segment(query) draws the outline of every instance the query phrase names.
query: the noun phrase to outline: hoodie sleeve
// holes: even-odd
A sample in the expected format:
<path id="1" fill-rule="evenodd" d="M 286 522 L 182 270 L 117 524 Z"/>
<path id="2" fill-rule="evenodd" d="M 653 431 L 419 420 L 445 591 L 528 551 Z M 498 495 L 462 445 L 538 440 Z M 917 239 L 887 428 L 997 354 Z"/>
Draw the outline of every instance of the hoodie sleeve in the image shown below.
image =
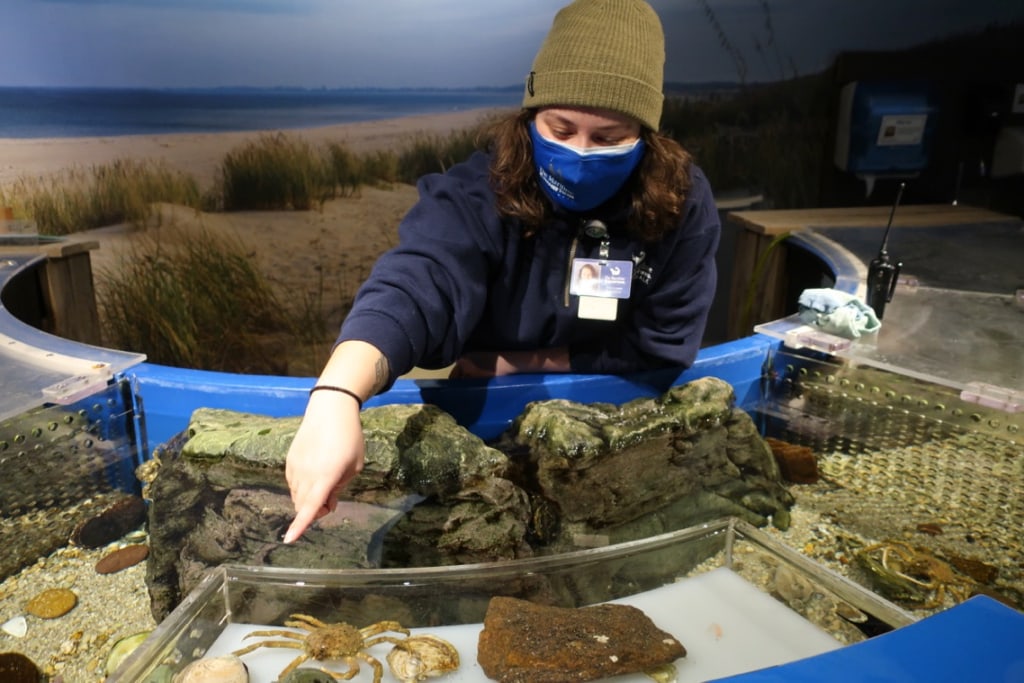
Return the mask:
<path id="1" fill-rule="evenodd" d="M 400 375 L 419 365 L 442 367 L 455 360 L 482 314 L 487 297 L 488 272 L 498 250 L 494 237 L 502 226 L 491 206 L 495 203 L 487 181 L 487 160 L 478 153 L 468 162 L 455 167 L 445 174 L 431 174 L 418 181 L 419 200 L 399 225 L 399 244 L 379 258 L 366 281 L 357 293 L 351 310 L 342 326 L 338 341 L 361 340 L 376 346 L 388 359 L 391 375 L 387 387 Z"/>
<path id="2" fill-rule="evenodd" d="M 646 285 L 634 279 L 634 289 L 625 312 L 618 322 L 614 333 L 573 345 L 570 349 L 572 371 L 584 373 L 624 373 L 669 366 L 688 367 L 693 364 L 700 346 L 717 283 L 715 259 L 721 232 L 720 221 L 708 180 L 696 165 L 693 169 L 693 183 L 685 205 L 679 229 L 652 246 L 649 265 L 653 268 L 651 283 Z"/>

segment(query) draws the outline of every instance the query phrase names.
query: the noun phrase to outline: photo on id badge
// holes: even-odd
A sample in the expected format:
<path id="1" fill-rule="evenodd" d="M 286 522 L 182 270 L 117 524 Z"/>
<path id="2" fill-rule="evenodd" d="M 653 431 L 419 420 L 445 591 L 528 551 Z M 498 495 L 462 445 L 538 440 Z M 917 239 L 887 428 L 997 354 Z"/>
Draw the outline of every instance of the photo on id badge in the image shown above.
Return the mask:
<path id="1" fill-rule="evenodd" d="M 596 259 L 574 259 L 570 287 L 570 294 L 582 296 L 594 296 L 616 298 L 624 298 L 629 296 L 628 287 L 631 274 L 623 270 L 632 270 L 623 266 L 631 266 L 631 262 L 611 261 L 603 261 Z"/>

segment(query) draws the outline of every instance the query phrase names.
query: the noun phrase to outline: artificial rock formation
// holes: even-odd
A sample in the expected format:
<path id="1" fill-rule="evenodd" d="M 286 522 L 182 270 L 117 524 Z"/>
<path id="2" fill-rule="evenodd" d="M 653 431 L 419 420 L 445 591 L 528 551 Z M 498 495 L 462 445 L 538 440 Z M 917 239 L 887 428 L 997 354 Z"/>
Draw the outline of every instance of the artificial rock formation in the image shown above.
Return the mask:
<path id="1" fill-rule="evenodd" d="M 786 529 L 793 498 L 783 485 L 776 459 L 746 412 L 735 407 L 732 386 L 709 376 L 671 389 L 659 398 L 634 400 L 620 407 L 609 404 L 582 404 L 553 400 L 530 404 L 498 446 L 507 451 L 520 450 L 531 463 L 540 494 L 557 508 L 567 533 L 582 537 L 606 537 L 615 542 L 648 536 L 729 515 L 739 516 L 761 527 L 770 520 Z"/>
<path id="2" fill-rule="evenodd" d="M 363 568 L 380 565 L 388 544 L 407 542 L 388 533 L 395 521 L 414 505 L 433 520 L 431 537 L 415 540 L 431 546 L 431 559 L 448 547 L 458 561 L 473 562 L 495 557 L 517 557 L 531 552 L 523 531 L 529 514 L 527 497 L 503 478 L 509 468 L 508 458 L 456 424 L 450 415 L 429 405 L 395 405 L 365 410 L 362 417 L 366 445 L 365 468 L 347 489 L 336 511 L 315 523 L 297 543 L 286 545 L 280 542 L 294 512 L 284 476 L 284 460 L 300 418 L 275 418 L 221 410 L 201 409 L 194 412 L 187 431 L 158 451 L 145 493 L 151 501 L 149 518 L 151 550 L 146 574 L 155 618 L 162 619 L 195 587 L 206 569 L 224 563 L 310 568 Z M 481 504 L 488 510 L 485 517 L 477 513 Z"/>
<path id="3" fill-rule="evenodd" d="M 207 569 L 223 563 L 308 568 L 412 567 L 508 560 L 642 538 L 726 516 L 738 516 L 760 526 L 771 521 L 784 529 L 792 501 L 770 450 L 745 412 L 735 407 L 732 387 L 719 379 L 705 378 L 672 389 L 658 398 L 636 400 L 620 406 L 551 400 L 530 404 L 504 436 L 489 446 L 457 424 L 450 415 L 431 405 L 389 405 L 362 411 L 366 450 L 365 468 L 345 491 L 336 511 L 319 520 L 296 544 L 279 542 L 294 513 L 283 473 L 286 454 L 300 418 L 276 418 L 202 408 L 193 414 L 188 430 L 158 450 L 153 461 L 144 464 L 151 544 L 147 575 L 155 618 L 162 619 L 193 589 Z"/>

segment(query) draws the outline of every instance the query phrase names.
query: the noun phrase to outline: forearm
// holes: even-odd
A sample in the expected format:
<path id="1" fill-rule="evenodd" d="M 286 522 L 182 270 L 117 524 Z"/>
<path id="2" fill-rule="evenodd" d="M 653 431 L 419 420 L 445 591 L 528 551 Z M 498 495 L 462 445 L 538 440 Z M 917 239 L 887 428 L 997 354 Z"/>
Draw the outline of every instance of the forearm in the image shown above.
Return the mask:
<path id="1" fill-rule="evenodd" d="M 317 381 L 318 386 L 323 385 L 341 387 L 353 392 L 364 402 L 375 395 L 388 384 L 389 368 L 387 358 L 373 345 L 360 341 L 344 341 L 336 346 Z"/>
<path id="2" fill-rule="evenodd" d="M 455 378 L 491 377 L 523 373 L 539 373 L 544 372 L 557 373 L 570 371 L 570 360 L 568 350 L 565 346 L 531 351 L 473 352 L 465 354 L 456 362 L 450 377 Z"/>
<path id="3" fill-rule="evenodd" d="M 549 372 L 553 373 L 566 372 L 570 371 L 570 363 L 568 350 L 565 346 L 531 351 L 517 351 L 498 353 L 495 371 L 495 375 L 538 372 Z"/>

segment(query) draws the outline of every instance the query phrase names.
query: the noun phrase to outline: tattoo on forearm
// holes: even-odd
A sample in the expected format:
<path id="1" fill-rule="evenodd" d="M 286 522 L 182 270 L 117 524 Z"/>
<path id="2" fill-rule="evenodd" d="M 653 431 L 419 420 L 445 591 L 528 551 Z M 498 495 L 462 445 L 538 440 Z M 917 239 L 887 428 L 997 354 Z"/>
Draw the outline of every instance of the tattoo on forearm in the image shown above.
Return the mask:
<path id="1" fill-rule="evenodd" d="M 389 377 L 389 366 L 387 358 L 382 356 L 375 362 L 375 379 L 373 389 L 373 393 L 375 394 L 382 390 L 386 384 Z"/>

